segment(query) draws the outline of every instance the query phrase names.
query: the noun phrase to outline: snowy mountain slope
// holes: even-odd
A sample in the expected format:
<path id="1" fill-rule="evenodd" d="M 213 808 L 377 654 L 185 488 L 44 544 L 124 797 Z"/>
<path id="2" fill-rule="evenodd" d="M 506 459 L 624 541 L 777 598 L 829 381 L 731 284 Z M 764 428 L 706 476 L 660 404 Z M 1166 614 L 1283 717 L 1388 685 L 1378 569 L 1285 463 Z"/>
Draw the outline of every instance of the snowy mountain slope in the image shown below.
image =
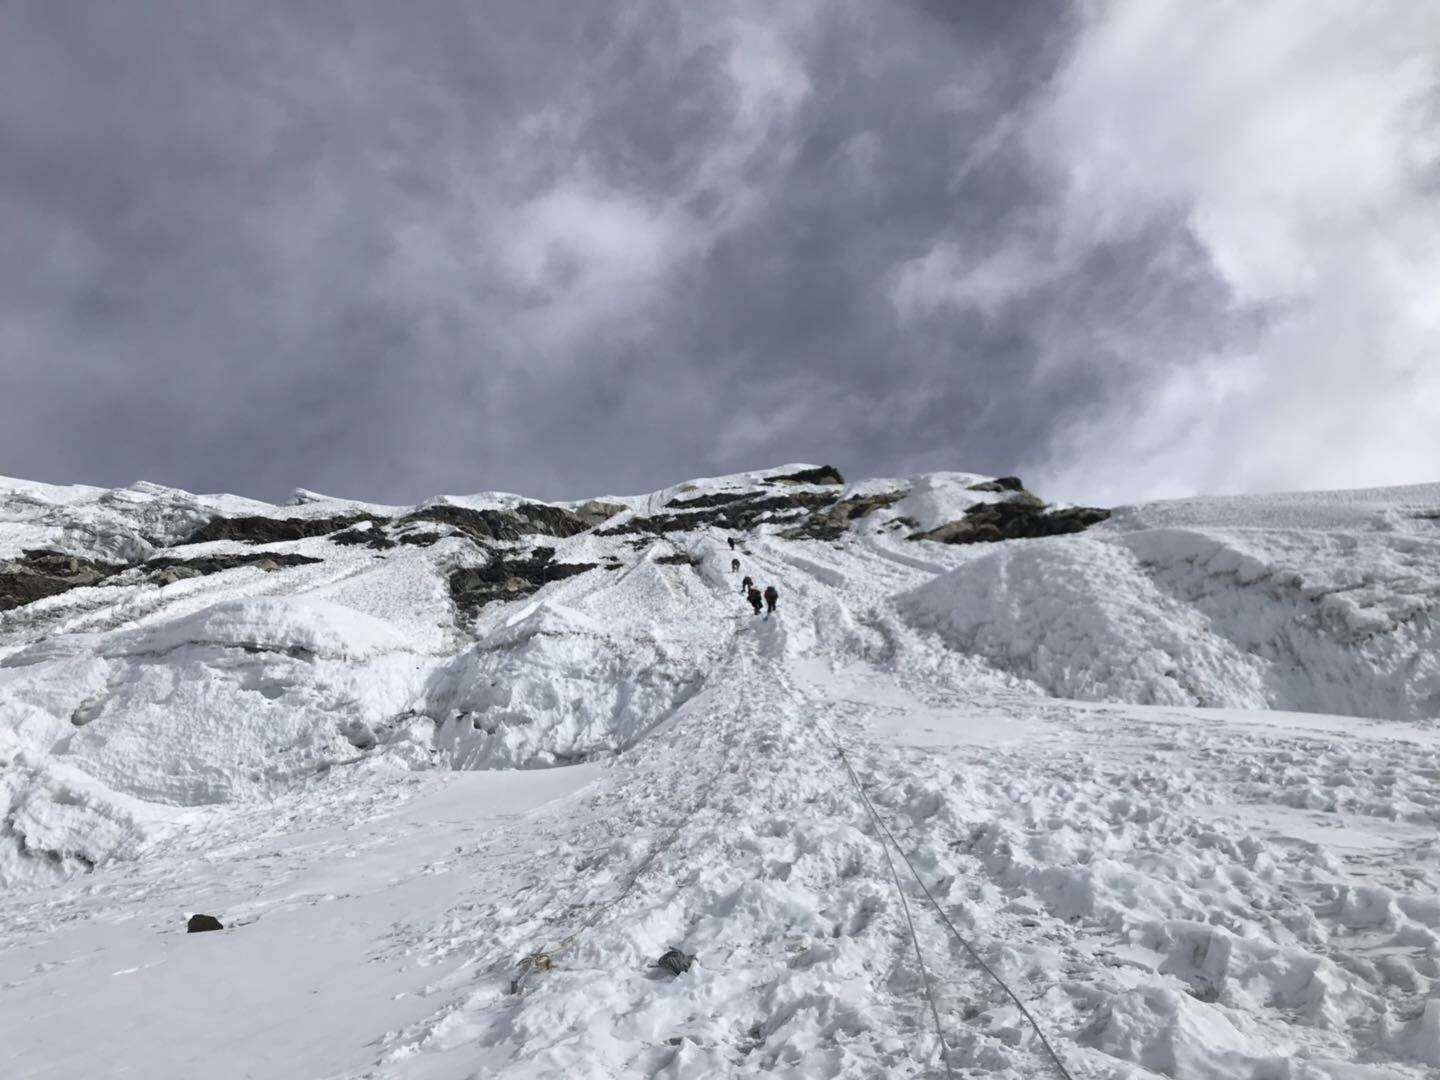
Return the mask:
<path id="1" fill-rule="evenodd" d="M 1392 490 L 1179 501 L 1125 509 L 1083 537 L 1004 546 L 898 601 L 917 623 L 940 630 L 954 648 L 979 655 L 1062 696 L 1124 701 L 1303 710 L 1410 719 L 1440 716 L 1440 484 Z"/>
<path id="2" fill-rule="evenodd" d="M 1081 534 L 973 544 L 910 539 L 936 530 L 971 539 L 981 526 L 1037 536 L 1068 521 L 1006 483 L 961 472 L 847 484 L 809 465 L 683 483 L 654 494 L 545 505 L 501 492 L 391 508 L 302 494 L 287 508 L 140 486 L 120 493 L 0 484 L 0 541 L 16 597 L 40 574 L 55 591 L 0 613 L 0 1076 L 108 1075 L 276 1077 L 943 1076 L 930 1008 L 883 849 L 839 759 L 838 742 L 946 913 L 1036 1013 L 1077 1077 L 1422 1077 L 1440 1066 L 1440 754 L 1432 626 L 1440 567 L 1440 488 L 1174 502 L 1126 509 Z M 1019 1015 L 934 918 L 913 882 L 905 885 L 953 1070 L 973 1075 L 1040 1076 L 1052 1067 Z M 754 618 L 738 593 L 743 574 L 782 590 L 776 618 Z M 671 944 L 699 954 L 698 966 L 673 981 L 648 965 Z M 225 933 L 181 937 L 186 912 L 220 914 Z M 554 960 L 510 994 L 520 958 L 539 950 Z M 97 1019 L 89 1045 L 64 1037 L 76 1009 Z M 94 572 L 34 557 L 39 550 L 105 565 Z M 1331 717 L 1253 710 L 1300 706 Z"/>

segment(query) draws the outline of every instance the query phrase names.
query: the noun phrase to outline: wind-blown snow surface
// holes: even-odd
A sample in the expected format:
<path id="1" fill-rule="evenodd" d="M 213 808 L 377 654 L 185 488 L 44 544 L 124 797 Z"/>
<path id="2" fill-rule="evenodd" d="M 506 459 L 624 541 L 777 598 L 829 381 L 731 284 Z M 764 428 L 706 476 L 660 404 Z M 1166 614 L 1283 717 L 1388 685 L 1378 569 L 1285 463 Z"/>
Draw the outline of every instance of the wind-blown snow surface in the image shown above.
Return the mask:
<path id="1" fill-rule="evenodd" d="M 142 486 L 117 492 L 0 482 L 0 559 L 35 547 L 109 560 L 265 551 L 320 560 L 277 570 L 243 566 L 162 586 L 123 575 L 0 614 L 0 1077 L 942 1077 L 944 1068 L 899 900 L 878 840 L 835 752 L 843 744 L 871 797 L 947 914 L 1038 1016 L 1075 1076 L 1345 1080 L 1435 1076 L 1440 1064 L 1440 681 L 1433 630 L 1440 579 L 1440 488 L 1187 501 L 1130 508 L 1079 536 L 956 547 L 905 540 L 997 495 L 971 492 L 969 473 L 855 484 L 841 495 L 898 495 L 833 542 L 781 539 L 782 524 L 754 528 L 733 555 L 721 530 L 576 535 L 479 545 L 461 536 L 378 549 L 319 536 L 258 547 L 227 540 L 170 548 L 217 514 L 310 517 L 405 512 L 312 496 L 289 508 Z M 1052 1067 L 1016 1011 L 906 885 L 955 1075 L 1037 1077 Z M 452 606 L 448 574 L 539 542 L 586 570 L 467 619 Z M 618 500 L 601 531 L 685 500 L 763 487 L 764 475 L 745 473 Z M 783 594 L 776 619 L 755 619 L 741 601 L 729 559 Z M 671 944 L 700 955 L 692 971 L 673 979 L 649 966 Z M 220 915 L 227 931 L 186 937 L 182 920 L 194 910 Z M 540 950 L 555 960 L 510 994 L 520 958 Z M 477 510 L 517 506 L 518 497 L 491 494 L 442 503 Z"/>

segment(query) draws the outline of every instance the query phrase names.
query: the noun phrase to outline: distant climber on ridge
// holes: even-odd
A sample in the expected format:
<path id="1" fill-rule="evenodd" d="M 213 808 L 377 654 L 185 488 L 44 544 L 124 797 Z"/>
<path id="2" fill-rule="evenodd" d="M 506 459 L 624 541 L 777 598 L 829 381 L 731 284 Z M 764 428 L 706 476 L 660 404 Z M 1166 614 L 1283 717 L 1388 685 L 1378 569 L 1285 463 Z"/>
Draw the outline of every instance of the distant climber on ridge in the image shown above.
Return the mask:
<path id="1" fill-rule="evenodd" d="M 753 609 L 755 615 L 760 615 L 762 608 L 762 595 L 760 591 L 752 586 L 748 589 L 747 598 Z"/>
<path id="2" fill-rule="evenodd" d="M 732 558 L 731 567 L 732 573 L 737 572 L 740 568 L 740 561 L 736 558 Z"/>
<path id="3" fill-rule="evenodd" d="M 766 617 L 775 612 L 779 594 L 773 583 L 765 588 L 763 596 L 765 602 L 767 606 Z"/>
<path id="4" fill-rule="evenodd" d="M 736 540 L 732 537 L 727 538 L 729 546 L 732 551 L 736 548 Z"/>
<path id="5" fill-rule="evenodd" d="M 753 579 L 748 575 L 743 578 L 741 591 L 742 595 L 747 595 L 754 587 Z"/>

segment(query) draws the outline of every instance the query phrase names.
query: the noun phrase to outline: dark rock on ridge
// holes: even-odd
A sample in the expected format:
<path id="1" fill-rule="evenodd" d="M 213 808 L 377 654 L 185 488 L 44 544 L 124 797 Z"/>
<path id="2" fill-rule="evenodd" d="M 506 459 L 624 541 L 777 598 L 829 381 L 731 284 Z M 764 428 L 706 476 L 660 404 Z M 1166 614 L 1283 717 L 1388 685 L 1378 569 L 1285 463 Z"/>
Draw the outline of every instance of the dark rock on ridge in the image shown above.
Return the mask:
<path id="1" fill-rule="evenodd" d="M 1009 476 L 1001 477 L 991 481 L 984 481 L 970 486 L 967 490 L 983 492 L 1024 491 L 1023 482 L 1017 477 Z"/>
<path id="2" fill-rule="evenodd" d="M 187 922 L 187 933 L 194 933 L 223 930 L 223 924 L 216 918 L 210 915 L 197 913 L 192 915 Z"/>
<path id="3" fill-rule="evenodd" d="M 396 546 L 396 542 L 390 538 L 379 524 L 371 524 L 368 528 L 357 526 L 330 536 L 330 542 L 344 546 L 365 546 L 375 550 L 386 550 Z"/>
<path id="4" fill-rule="evenodd" d="M 74 588 L 98 584 L 126 568 L 122 566 L 52 551 L 31 549 L 23 552 L 21 557 L 0 563 L 0 611 L 16 608 L 51 595 L 57 595 Z"/>
<path id="5" fill-rule="evenodd" d="M 379 523 L 385 520 L 369 513 L 318 518 L 269 518 L 261 516 L 215 517 L 182 541 L 182 545 L 225 540 L 232 540 L 255 544 L 267 544 L 291 541 L 325 535 L 352 527 L 363 521 Z"/>
<path id="6" fill-rule="evenodd" d="M 1057 510 L 1046 510 L 1044 502 L 1028 492 L 1020 491 L 1015 498 L 1002 502 L 979 504 L 970 508 L 962 519 L 926 532 L 912 534 L 908 539 L 963 544 L 1050 536 L 1079 532 L 1110 517 L 1109 509 L 1085 507 L 1073 507 Z"/>
<path id="7" fill-rule="evenodd" d="M 134 571 L 143 574 L 141 579 L 163 586 L 182 580 L 246 566 L 269 570 L 319 563 L 320 559 L 292 553 L 262 552 L 181 558 L 168 556 L 151 559 L 141 564 L 123 578 L 112 580 L 130 567 L 44 550 L 26 550 L 21 557 L 0 564 L 0 611 L 8 610 L 79 587 L 103 584 L 135 584 Z"/>
<path id="8" fill-rule="evenodd" d="M 762 478 L 765 484 L 806 484 L 843 485 L 845 481 L 839 472 L 833 466 L 826 465 L 783 475 Z"/>
<path id="9" fill-rule="evenodd" d="M 743 499 L 756 497 L 754 492 L 718 492 L 685 499 L 679 498 L 673 499 L 666 504 L 666 509 L 685 510 L 691 510 L 702 509 L 729 504 Z"/>
<path id="10" fill-rule="evenodd" d="M 851 523 L 867 516 L 877 510 L 893 505 L 905 496 L 906 491 L 894 491 L 865 496 L 855 496 L 839 501 L 829 508 L 813 514 L 800 524 L 779 534 L 784 539 L 806 539 L 829 540 L 837 539 L 847 531 Z"/>
<path id="11" fill-rule="evenodd" d="M 618 504 L 610 503 L 595 499 L 591 499 L 581 504 L 572 511 L 575 516 L 591 527 L 597 526 L 617 514 L 622 512 L 626 508 Z"/>
<path id="12" fill-rule="evenodd" d="M 171 575 L 170 580 L 158 582 L 164 584 L 187 577 L 207 575 L 246 566 L 259 566 L 263 569 L 275 569 L 322 563 L 321 559 L 293 553 L 257 552 L 256 553 L 224 554 L 189 558 L 163 557 L 152 559 L 143 564 L 141 568 L 155 575 L 152 580 L 167 573 Z"/>
<path id="13" fill-rule="evenodd" d="M 536 503 L 522 503 L 512 509 L 501 510 L 491 509 L 479 510 L 445 504 L 438 504 L 417 510 L 400 519 L 401 524 L 422 521 L 429 521 L 449 525 L 473 539 L 495 541 L 516 541 L 527 535 L 537 534 L 565 538 L 588 530 L 593 525 L 579 514 L 563 508 Z"/>
<path id="14" fill-rule="evenodd" d="M 399 536 L 399 544 L 421 547 L 428 547 L 445 538 L 446 534 L 435 532 L 412 532 Z"/>
<path id="15" fill-rule="evenodd" d="M 836 500 L 832 493 L 795 491 L 784 493 L 753 492 L 744 493 L 717 506 L 709 505 L 692 511 L 633 518 L 607 529 L 600 530 L 597 535 L 612 536 L 636 533 L 664 533 L 692 530 L 707 526 L 742 531 L 763 523 L 791 523 L 808 510 L 830 507 Z M 687 501 L 697 504 L 701 499 Z"/>
<path id="16" fill-rule="evenodd" d="M 507 557 L 504 553 L 496 552 L 484 567 L 453 570 L 448 580 L 452 600 L 462 612 L 473 614 L 492 601 L 510 601 L 531 595 L 546 584 L 573 576 L 595 568 L 593 563 L 564 564 L 553 562 L 554 548 L 538 547 L 526 557 Z"/>

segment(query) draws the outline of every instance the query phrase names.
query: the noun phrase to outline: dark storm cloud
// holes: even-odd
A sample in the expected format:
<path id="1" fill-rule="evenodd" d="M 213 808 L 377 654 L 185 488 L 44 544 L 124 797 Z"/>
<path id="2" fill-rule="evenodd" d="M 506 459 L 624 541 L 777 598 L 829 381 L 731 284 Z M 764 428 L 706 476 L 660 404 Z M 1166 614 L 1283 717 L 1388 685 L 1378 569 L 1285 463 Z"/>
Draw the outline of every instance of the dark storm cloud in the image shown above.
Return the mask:
<path id="1" fill-rule="evenodd" d="M 297 485 L 390 502 L 496 487 L 555 497 L 647 488 L 688 476 L 797 459 L 829 460 L 861 475 L 950 466 L 998 472 L 1056 460 L 1074 433 L 1147 379 L 1140 358 L 1177 339 L 1216 349 L 1247 324 L 1186 223 L 1184 206 L 1151 208 L 1137 225 L 1068 243 L 1065 171 L 1043 168 L 1026 130 L 1083 29 L 1067 3 L 957 3 L 433 3 L 411 5 L 11 4 L 0 39 L 0 433 L 0 472 L 60 482 L 125 483 L 138 479 L 278 498 Z"/>

